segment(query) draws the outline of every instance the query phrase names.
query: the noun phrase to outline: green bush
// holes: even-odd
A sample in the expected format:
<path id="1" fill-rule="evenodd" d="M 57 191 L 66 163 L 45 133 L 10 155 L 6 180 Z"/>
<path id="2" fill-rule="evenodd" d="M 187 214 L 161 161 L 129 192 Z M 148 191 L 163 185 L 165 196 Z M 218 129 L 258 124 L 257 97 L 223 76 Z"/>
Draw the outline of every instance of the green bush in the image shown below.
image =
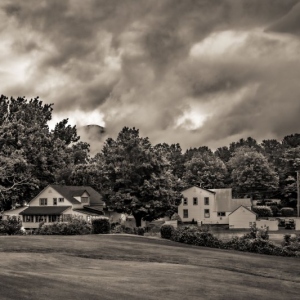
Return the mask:
<path id="1" fill-rule="evenodd" d="M 290 207 L 283 207 L 280 211 L 281 215 L 285 217 L 289 217 L 293 216 L 294 212 L 294 209 Z"/>
<path id="2" fill-rule="evenodd" d="M 118 226 L 121 224 L 118 222 L 112 222 L 110 225 L 112 231 L 116 226 Z"/>
<path id="3" fill-rule="evenodd" d="M 127 234 L 134 234 L 134 229 L 131 227 L 125 226 L 121 227 L 123 228 L 123 232 Z"/>
<path id="4" fill-rule="evenodd" d="M 198 246 L 202 246 L 214 248 L 230 249 L 234 250 L 264 254 L 282 256 L 295 256 L 300 257 L 300 235 L 295 238 L 286 238 L 289 242 L 284 244 L 284 247 L 278 246 L 269 241 L 268 229 L 258 229 L 255 225 L 251 227 L 250 232 L 241 237 L 235 237 L 227 242 L 223 242 L 214 236 L 209 232 L 195 226 L 186 226 L 177 228 L 172 231 L 171 240 L 174 241 Z"/>
<path id="5" fill-rule="evenodd" d="M 170 239 L 173 241 L 189 244 L 193 245 L 209 247 L 216 248 L 222 248 L 223 244 L 222 241 L 217 238 L 207 231 L 203 231 L 199 228 L 196 226 L 182 226 L 184 227 L 180 227 L 173 231 Z"/>
<path id="6" fill-rule="evenodd" d="M 123 225 L 115 225 L 115 226 L 111 228 L 111 233 L 123 233 Z"/>
<path id="7" fill-rule="evenodd" d="M 160 229 L 161 237 L 165 239 L 170 239 L 174 230 L 175 230 L 173 226 L 171 225 L 163 225 Z"/>
<path id="8" fill-rule="evenodd" d="M 140 227 L 136 227 L 132 230 L 134 230 L 134 234 L 142 236 L 144 236 L 145 231 L 144 228 Z"/>
<path id="9" fill-rule="evenodd" d="M 23 234 L 23 231 L 21 230 L 22 224 L 21 219 L 16 217 L 7 217 L 7 219 L 5 220 L 1 220 L 0 223 L 0 234 L 9 235 L 16 235 Z"/>
<path id="10" fill-rule="evenodd" d="M 138 235 L 143 236 L 145 232 L 144 228 L 140 227 L 134 227 L 134 228 L 123 225 L 116 225 L 112 230 L 111 228 L 111 233 L 122 233 Z"/>
<path id="11" fill-rule="evenodd" d="M 258 213 L 258 217 L 272 217 L 273 215 L 271 208 L 267 206 L 253 206 L 252 209 L 252 211 L 256 213 L 257 215 Z"/>
<path id="12" fill-rule="evenodd" d="M 65 223 L 54 223 L 50 225 L 44 225 L 36 230 L 35 234 L 40 235 L 79 235 L 90 234 L 92 229 L 91 225 L 87 222 L 84 220 L 74 217 L 69 222 Z"/>
<path id="13" fill-rule="evenodd" d="M 271 205 L 270 207 L 272 211 L 273 216 L 276 217 L 279 215 L 279 209 L 277 205 Z"/>
<path id="14" fill-rule="evenodd" d="M 100 219 L 96 219 L 92 220 L 92 233 L 97 234 L 106 234 L 110 233 L 110 223 L 108 219 L 104 218 L 98 218 Z"/>

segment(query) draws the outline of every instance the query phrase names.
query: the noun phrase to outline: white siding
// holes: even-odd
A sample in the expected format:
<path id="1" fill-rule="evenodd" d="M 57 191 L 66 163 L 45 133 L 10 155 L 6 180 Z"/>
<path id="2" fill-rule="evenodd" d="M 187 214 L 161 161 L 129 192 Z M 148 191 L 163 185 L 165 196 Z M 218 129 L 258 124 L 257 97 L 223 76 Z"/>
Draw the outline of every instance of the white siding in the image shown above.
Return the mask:
<path id="1" fill-rule="evenodd" d="M 47 198 L 47 206 L 53 206 L 53 198 L 57 198 L 57 204 L 56 206 L 70 206 L 73 204 L 66 199 L 64 197 L 51 187 L 46 187 L 43 191 L 32 200 L 30 201 L 29 206 L 40 206 L 40 198 Z M 64 198 L 64 201 L 60 203 L 58 198 Z"/>
<path id="2" fill-rule="evenodd" d="M 296 218 L 295 221 L 295 230 L 300 230 L 300 218 Z"/>
<path id="3" fill-rule="evenodd" d="M 256 222 L 256 216 L 254 213 L 243 207 L 239 207 L 238 209 L 231 214 L 229 216 L 229 227 L 230 229 L 241 228 L 241 229 L 246 228 L 250 228 L 251 224 L 254 224 L 252 223 Z"/>
<path id="4" fill-rule="evenodd" d="M 210 223 L 213 219 L 213 213 L 215 205 L 215 199 L 214 194 L 203 189 L 196 187 L 192 187 L 182 192 L 184 198 L 188 199 L 187 205 L 183 205 L 183 199 L 181 203 L 178 207 L 178 213 L 181 218 L 183 222 L 191 222 L 192 220 L 205 223 Z M 205 209 L 209 209 L 210 213 L 210 217 L 205 219 L 204 212 Z M 183 218 L 183 212 L 184 208 L 188 210 L 188 218 Z M 204 205 L 204 200 L 205 196 L 209 198 L 209 205 Z M 193 204 L 193 198 L 198 198 L 198 204 L 196 205 Z"/>

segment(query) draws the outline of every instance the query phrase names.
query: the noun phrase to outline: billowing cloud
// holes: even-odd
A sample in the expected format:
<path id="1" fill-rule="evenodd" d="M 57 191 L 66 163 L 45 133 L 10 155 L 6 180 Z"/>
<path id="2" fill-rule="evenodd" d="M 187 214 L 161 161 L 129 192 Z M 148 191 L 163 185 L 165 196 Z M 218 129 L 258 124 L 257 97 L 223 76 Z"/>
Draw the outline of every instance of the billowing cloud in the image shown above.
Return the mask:
<path id="1" fill-rule="evenodd" d="M 299 4 L 294 0 L 250 0 L 242 1 L 226 0 L 194 1 L 190 0 L 124 1 L 111 0 L 63 1 L 5 1 L 0 5 L 0 77 L 3 94 L 15 96 L 22 95 L 29 97 L 36 96 L 49 103 L 54 103 L 54 120 L 63 115 L 80 126 L 93 122 L 106 127 L 106 135 L 115 136 L 123 126 L 135 126 L 154 143 L 165 142 L 173 143 L 178 142 L 185 148 L 206 145 L 215 148 L 249 135 L 260 140 L 266 138 L 278 138 L 300 130 L 299 120 L 300 106 L 298 99 L 300 88 L 297 80 L 300 74 L 299 52 L 300 48 L 296 18 L 299 14 Z"/>

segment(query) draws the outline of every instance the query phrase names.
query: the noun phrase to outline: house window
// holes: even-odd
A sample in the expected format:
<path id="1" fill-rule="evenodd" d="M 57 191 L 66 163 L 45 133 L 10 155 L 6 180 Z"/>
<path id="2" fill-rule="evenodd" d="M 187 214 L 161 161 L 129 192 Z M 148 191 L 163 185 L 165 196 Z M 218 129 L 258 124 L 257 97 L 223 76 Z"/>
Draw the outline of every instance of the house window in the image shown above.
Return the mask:
<path id="1" fill-rule="evenodd" d="M 36 222 L 47 222 L 47 216 L 36 216 Z"/>
<path id="2" fill-rule="evenodd" d="M 209 209 L 205 209 L 204 212 L 204 217 L 206 218 L 210 218 L 210 210 Z"/>
<path id="3" fill-rule="evenodd" d="M 64 202 L 64 198 L 59 198 L 59 202 Z"/>
<path id="4" fill-rule="evenodd" d="M 195 197 L 193 199 L 193 205 L 198 205 L 198 199 L 199 198 Z"/>
<path id="5" fill-rule="evenodd" d="M 57 205 L 57 198 L 53 198 L 53 205 Z"/>
<path id="6" fill-rule="evenodd" d="M 188 209 L 184 209 L 183 212 L 183 218 L 188 218 Z"/>
<path id="7" fill-rule="evenodd" d="M 184 198 L 183 199 L 183 205 L 188 205 L 188 198 L 186 197 Z"/>
<path id="8" fill-rule="evenodd" d="M 34 217 L 32 216 L 24 215 L 23 218 L 23 222 L 34 222 Z"/>
<path id="9" fill-rule="evenodd" d="M 225 217 L 226 215 L 226 213 L 224 212 L 217 212 L 217 216 L 221 217 Z"/>
<path id="10" fill-rule="evenodd" d="M 42 206 L 46 206 L 47 204 L 47 198 L 40 198 L 40 205 Z"/>
<path id="11" fill-rule="evenodd" d="M 204 205 L 209 205 L 209 197 L 204 197 Z"/>
<path id="12" fill-rule="evenodd" d="M 49 222 L 58 222 L 59 218 L 59 216 L 55 215 L 50 215 L 49 218 Z"/>
<path id="13" fill-rule="evenodd" d="M 89 198 L 87 197 L 81 197 L 81 203 L 88 203 L 89 202 Z"/>

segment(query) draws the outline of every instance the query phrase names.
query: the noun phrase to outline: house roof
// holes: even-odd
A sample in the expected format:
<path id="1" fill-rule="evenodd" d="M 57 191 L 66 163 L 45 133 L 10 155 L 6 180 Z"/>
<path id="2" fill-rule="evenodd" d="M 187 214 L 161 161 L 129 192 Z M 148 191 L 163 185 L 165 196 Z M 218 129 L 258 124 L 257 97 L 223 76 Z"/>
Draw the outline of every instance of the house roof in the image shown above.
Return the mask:
<path id="1" fill-rule="evenodd" d="M 93 210 L 89 210 L 85 208 L 81 209 L 75 209 L 72 211 L 78 212 L 84 214 L 95 216 L 99 216 L 99 215 L 103 216 L 103 212 L 101 211 Z"/>
<path id="2" fill-rule="evenodd" d="M 86 192 L 89 194 L 90 198 L 90 205 L 103 205 L 102 197 L 100 193 L 99 193 L 91 187 L 87 186 L 75 186 L 55 185 L 48 185 L 54 189 L 63 196 L 69 201 L 73 204 L 81 204 L 81 202 L 74 198 L 80 196 Z"/>
<path id="3" fill-rule="evenodd" d="M 183 189 L 181 192 L 185 191 L 191 188 L 196 188 L 204 190 L 211 193 L 215 194 L 214 190 L 208 189 L 201 187 L 193 185 L 194 186 L 190 185 L 192 186 L 188 186 L 188 187 Z"/>
<path id="4" fill-rule="evenodd" d="M 247 207 L 251 207 L 252 205 L 251 199 L 249 198 L 242 198 L 240 199 L 232 199 L 232 208 L 231 210 L 232 212 L 241 206 Z"/>
<path id="5" fill-rule="evenodd" d="M 22 206 L 24 207 L 19 207 L 15 209 L 8 210 L 3 212 L 3 215 L 17 215 L 21 212 L 27 208 L 27 206 Z"/>
<path id="6" fill-rule="evenodd" d="M 223 212 L 228 212 L 233 210 L 231 209 L 232 203 L 232 190 L 231 188 L 227 188 L 225 189 L 211 189 L 216 195 L 215 199 L 216 201 L 216 205 L 215 207 L 216 211 Z"/>
<path id="7" fill-rule="evenodd" d="M 31 206 L 33 207 L 29 207 L 21 212 L 20 215 L 58 215 L 63 213 L 63 212 L 69 208 L 71 208 L 71 206 Z"/>
<path id="8" fill-rule="evenodd" d="M 257 216 L 257 214 L 251 210 L 246 207 L 242 205 L 241 205 L 238 207 L 233 211 L 229 214 L 229 216 L 236 212 L 240 207 L 242 207 L 252 213 Z"/>

